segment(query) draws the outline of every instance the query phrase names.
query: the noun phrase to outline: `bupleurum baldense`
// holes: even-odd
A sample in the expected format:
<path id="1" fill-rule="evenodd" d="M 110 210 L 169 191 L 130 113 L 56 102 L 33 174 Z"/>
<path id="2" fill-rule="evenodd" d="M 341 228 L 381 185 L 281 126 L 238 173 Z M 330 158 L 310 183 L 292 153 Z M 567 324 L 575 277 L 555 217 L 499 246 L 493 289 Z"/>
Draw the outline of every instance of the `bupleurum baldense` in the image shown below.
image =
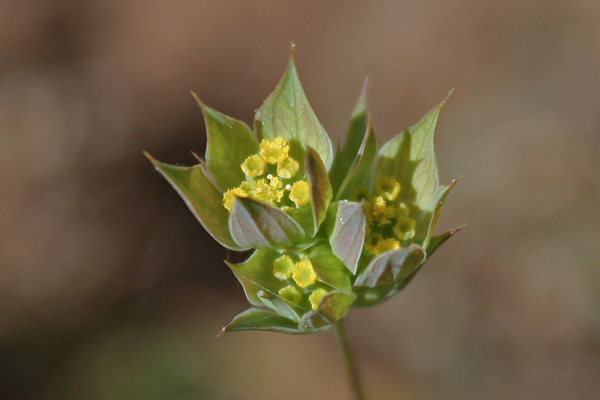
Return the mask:
<path id="1" fill-rule="evenodd" d="M 346 141 L 335 154 L 329 137 L 314 112 L 298 78 L 292 52 L 288 66 L 276 89 L 256 112 L 253 129 L 242 122 L 213 110 L 197 99 L 205 118 L 207 137 L 205 157 L 197 166 L 183 167 L 162 163 L 147 155 L 160 173 L 171 183 L 206 230 L 224 247 L 236 251 L 253 250 L 247 261 L 237 264 L 227 263 L 240 282 L 252 307 L 236 316 L 222 331 L 263 330 L 298 334 L 323 331 L 343 318 L 352 307 L 374 305 L 394 295 L 411 281 L 427 258 L 458 229 L 434 236 L 441 209 L 454 184 L 440 186 L 433 147 L 438 118 L 445 101 L 433 109 L 418 123 L 395 136 L 381 147 L 377 144 L 366 108 L 364 90 L 354 111 Z"/>

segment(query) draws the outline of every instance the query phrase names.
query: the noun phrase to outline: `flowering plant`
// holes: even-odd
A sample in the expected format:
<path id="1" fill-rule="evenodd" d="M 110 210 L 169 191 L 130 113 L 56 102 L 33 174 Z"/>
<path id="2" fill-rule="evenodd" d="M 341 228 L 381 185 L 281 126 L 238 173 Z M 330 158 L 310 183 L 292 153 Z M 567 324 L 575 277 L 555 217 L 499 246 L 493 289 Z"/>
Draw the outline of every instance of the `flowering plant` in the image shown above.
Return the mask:
<path id="1" fill-rule="evenodd" d="M 439 115 L 445 100 L 424 116 L 421 121 L 397 135 L 380 148 L 376 142 L 366 107 L 364 90 L 353 113 L 347 138 L 343 146 L 334 153 L 331 141 L 314 112 L 298 77 L 292 52 L 286 71 L 274 91 L 256 112 L 253 130 L 242 122 L 218 112 L 207 106 L 194 95 L 204 115 L 207 135 L 206 154 L 197 166 L 187 167 L 165 164 L 146 154 L 156 168 L 176 190 L 205 229 L 223 246 L 234 251 L 253 250 L 246 262 L 235 264 L 227 263 L 241 284 L 252 307 L 233 318 L 223 331 L 262 330 L 294 334 L 312 333 L 325 330 L 345 316 L 352 307 L 369 306 L 384 301 L 402 289 L 411 281 L 427 258 L 458 229 L 433 236 L 441 210 L 456 181 L 446 186 L 439 184 L 434 149 L 435 133 Z"/>

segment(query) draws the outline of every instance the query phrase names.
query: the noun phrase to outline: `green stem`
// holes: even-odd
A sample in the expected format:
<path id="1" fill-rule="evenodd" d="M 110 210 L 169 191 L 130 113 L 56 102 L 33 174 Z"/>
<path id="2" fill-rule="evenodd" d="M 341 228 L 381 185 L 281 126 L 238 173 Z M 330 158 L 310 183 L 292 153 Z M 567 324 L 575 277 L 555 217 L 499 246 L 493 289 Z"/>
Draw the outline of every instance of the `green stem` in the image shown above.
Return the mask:
<path id="1" fill-rule="evenodd" d="M 364 396 L 361 387 L 354 359 L 351 352 L 350 345 L 343 320 L 342 318 L 334 324 L 336 335 L 340 350 L 342 354 L 345 367 L 350 386 L 350 389 L 353 396 L 353 400 L 364 400 Z"/>

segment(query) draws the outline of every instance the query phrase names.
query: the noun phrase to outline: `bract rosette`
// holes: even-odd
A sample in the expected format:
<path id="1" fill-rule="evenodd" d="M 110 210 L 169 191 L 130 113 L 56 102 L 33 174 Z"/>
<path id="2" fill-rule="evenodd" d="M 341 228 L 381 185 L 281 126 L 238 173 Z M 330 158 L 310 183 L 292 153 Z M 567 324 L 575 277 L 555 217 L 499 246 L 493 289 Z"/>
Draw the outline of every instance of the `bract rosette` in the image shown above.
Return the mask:
<path id="1" fill-rule="evenodd" d="M 303 89 L 296 70 L 292 49 L 291 56 L 286 70 L 276 88 L 256 112 L 253 129 L 244 123 L 209 108 L 194 95 L 204 115 L 207 135 L 206 154 L 197 166 L 185 167 L 162 163 L 146 153 L 147 157 L 180 195 L 197 219 L 216 241 L 228 249 L 236 251 L 253 250 L 247 261 L 237 264 L 227 263 L 241 284 L 252 307 L 236 316 L 222 331 L 261 330 L 295 334 L 319 332 L 344 317 L 352 306 L 368 306 L 385 300 L 406 286 L 433 251 L 458 230 L 454 230 L 433 237 L 442 205 L 455 184 L 439 186 L 433 147 L 438 116 L 444 102 L 426 115 L 419 123 L 396 136 L 379 149 L 366 111 L 364 90 L 353 114 L 345 145 L 335 155 L 330 139 L 316 115 Z"/>

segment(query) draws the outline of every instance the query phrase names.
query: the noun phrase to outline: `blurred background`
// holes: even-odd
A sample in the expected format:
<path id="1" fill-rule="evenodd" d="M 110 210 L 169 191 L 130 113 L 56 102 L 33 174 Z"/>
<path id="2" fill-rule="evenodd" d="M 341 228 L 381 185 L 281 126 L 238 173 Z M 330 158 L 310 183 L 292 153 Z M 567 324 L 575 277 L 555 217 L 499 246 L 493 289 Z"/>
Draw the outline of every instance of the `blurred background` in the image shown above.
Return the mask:
<path id="1" fill-rule="evenodd" d="M 142 155 L 142 149 L 169 163 L 195 164 L 191 151 L 203 154 L 206 139 L 201 114 L 189 92 L 194 89 L 209 106 L 247 122 L 276 85 L 287 63 L 289 41 L 295 41 L 298 71 L 322 123 L 336 142 L 343 138 L 352 109 L 367 75 L 370 80 L 370 103 L 377 137 L 383 142 L 415 122 L 455 88 L 439 124 L 437 154 L 442 182 L 463 176 L 446 205 L 440 230 L 468 223 L 468 227 L 440 249 L 406 290 L 379 307 L 354 311 L 347 317 L 368 399 L 597 399 L 600 391 L 600 3 L 595 0 L 469 1 L 447 0 L 407 1 L 131 1 L 1 0 L 0 5 L 0 398 L 12 399 L 347 399 L 349 395 L 332 332 L 300 337 L 263 333 L 234 333 L 215 339 L 217 331 L 247 305 L 241 288 L 221 260 L 229 256 L 202 229 L 179 198 Z"/>

